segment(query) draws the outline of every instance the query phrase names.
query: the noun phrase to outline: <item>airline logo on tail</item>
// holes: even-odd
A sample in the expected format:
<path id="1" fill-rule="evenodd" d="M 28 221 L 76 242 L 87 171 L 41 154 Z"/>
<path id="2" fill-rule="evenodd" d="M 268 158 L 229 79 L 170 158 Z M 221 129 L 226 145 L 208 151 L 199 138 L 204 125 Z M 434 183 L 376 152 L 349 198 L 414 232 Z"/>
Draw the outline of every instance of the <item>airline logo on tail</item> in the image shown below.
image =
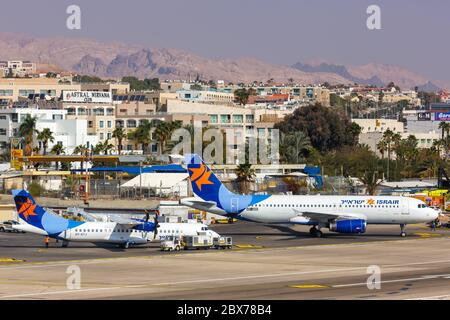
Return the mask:
<path id="1" fill-rule="evenodd" d="M 199 165 L 199 168 L 195 168 L 193 167 L 189 168 L 191 181 L 196 184 L 199 190 L 201 191 L 203 185 L 209 185 L 214 184 L 213 182 L 209 180 L 211 173 L 210 169 L 205 165 L 203 163 Z"/>
<path id="2" fill-rule="evenodd" d="M 266 199 L 270 196 L 266 195 L 238 195 L 228 190 L 198 155 L 193 154 L 191 155 L 186 155 L 185 158 L 194 194 L 206 201 L 210 201 L 215 202 L 217 206 L 229 214 L 237 214 L 245 210 L 249 206 L 253 205 Z"/>
<path id="3" fill-rule="evenodd" d="M 18 203 L 20 206 L 19 210 L 18 208 L 18 213 L 19 215 L 23 215 L 26 221 L 28 221 L 28 217 L 31 216 L 37 216 L 37 215 L 34 211 L 36 207 L 36 206 L 29 198 L 25 198 L 27 199 L 23 202 L 18 202 Z"/>

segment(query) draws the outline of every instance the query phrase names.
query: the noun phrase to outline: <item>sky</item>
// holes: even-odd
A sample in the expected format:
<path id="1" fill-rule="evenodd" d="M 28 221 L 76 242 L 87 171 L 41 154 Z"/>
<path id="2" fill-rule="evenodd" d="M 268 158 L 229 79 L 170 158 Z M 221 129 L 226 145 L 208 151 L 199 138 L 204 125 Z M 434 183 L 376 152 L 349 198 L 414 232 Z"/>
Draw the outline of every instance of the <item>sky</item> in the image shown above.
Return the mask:
<path id="1" fill-rule="evenodd" d="M 450 29 L 450 1 L 445 0 L 248 0 L 35 0 L 3 0 L 0 13 L 0 31 L 22 33 L 39 37 L 59 36 L 92 38 L 102 41 L 115 41 L 133 44 L 142 44 L 152 47 L 181 49 L 210 58 L 255 57 L 274 64 L 289 65 L 299 61 L 322 59 L 337 63 L 357 65 L 373 62 L 387 63 L 404 67 L 435 80 L 450 80 L 450 64 L 448 60 L 450 49 L 449 33 Z M 69 5 L 78 5 L 81 10 L 81 30 L 69 30 L 66 26 L 67 15 L 66 10 Z M 369 30 L 365 23 L 369 16 L 366 12 L 368 5 L 378 5 L 381 10 L 381 30 Z"/>

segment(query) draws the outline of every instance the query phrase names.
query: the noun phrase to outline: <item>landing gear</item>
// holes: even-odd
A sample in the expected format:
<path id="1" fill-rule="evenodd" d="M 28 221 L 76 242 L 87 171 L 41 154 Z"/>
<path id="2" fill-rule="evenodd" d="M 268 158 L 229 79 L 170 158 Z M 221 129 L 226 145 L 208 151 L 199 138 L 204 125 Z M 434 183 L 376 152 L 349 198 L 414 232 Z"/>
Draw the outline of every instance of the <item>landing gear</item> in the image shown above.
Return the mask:
<path id="1" fill-rule="evenodd" d="M 130 247 L 130 243 L 129 242 L 125 242 L 127 243 L 122 244 L 122 248 L 127 249 Z"/>
<path id="2" fill-rule="evenodd" d="M 69 241 L 63 240 L 62 243 L 61 247 L 65 248 L 68 247 L 69 243 Z"/>
<path id="3" fill-rule="evenodd" d="M 400 236 L 402 237 L 406 237 L 406 231 L 405 233 L 406 224 L 400 224 L 401 231 Z"/>
<path id="4" fill-rule="evenodd" d="M 310 230 L 310 235 L 314 237 L 321 238 L 323 235 L 321 231 L 315 226 L 313 226 Z"/>

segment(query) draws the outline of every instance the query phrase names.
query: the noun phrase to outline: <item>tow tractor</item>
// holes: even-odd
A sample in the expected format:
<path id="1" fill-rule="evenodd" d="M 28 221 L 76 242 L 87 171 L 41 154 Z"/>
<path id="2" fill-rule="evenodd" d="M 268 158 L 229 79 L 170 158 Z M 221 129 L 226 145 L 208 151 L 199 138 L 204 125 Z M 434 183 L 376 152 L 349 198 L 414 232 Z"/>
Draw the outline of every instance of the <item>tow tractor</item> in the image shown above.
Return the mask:
<path id="1" fill-rule="evenodd" d="M 200 234 L 193 236 L 182 236 L 184 237 L 171 236 L 161 241 L 160 246 L 161 251 L 179 251 L 182 249 L 186 250 L 193 249 L 199 250 L 204 249 L 206 250 L 211 248 L 220 249 L 232 249 L 232 237 L 214 237 L 204 234 Z"/>

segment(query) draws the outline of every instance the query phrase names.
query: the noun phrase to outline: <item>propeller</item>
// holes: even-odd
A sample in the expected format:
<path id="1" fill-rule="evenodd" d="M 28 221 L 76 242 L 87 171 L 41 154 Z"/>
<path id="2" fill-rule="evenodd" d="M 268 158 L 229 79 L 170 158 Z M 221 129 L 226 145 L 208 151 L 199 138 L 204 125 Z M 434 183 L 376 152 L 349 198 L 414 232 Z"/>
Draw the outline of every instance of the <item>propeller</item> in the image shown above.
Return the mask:
<path id="1" fill-rule="evenodd" d="M 159 210 L 157 210 L 155 211 L 154 222 L 154 239 L 155 239 L 158 233 L 158 229 L 160 225 L 159 226 L 158 220 L 159 214 Z"/>

